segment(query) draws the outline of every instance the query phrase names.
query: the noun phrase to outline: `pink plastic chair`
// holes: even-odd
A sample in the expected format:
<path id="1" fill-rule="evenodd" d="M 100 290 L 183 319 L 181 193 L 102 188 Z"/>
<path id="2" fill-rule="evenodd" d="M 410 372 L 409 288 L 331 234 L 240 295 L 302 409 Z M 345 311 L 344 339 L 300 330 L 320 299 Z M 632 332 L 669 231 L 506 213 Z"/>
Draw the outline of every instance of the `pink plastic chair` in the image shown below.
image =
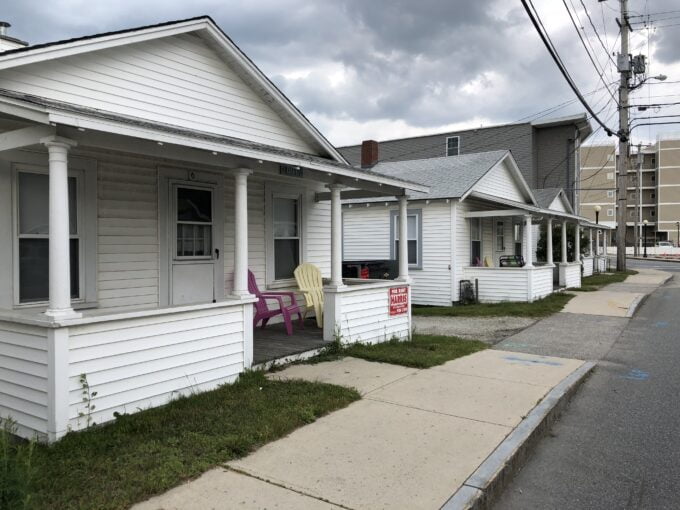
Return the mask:
<path id="1" fill-rule="evenodd" d="M 258 287 L 254 274 L 250 270 L 248 273 L 248 284 L 249 292 L 257 297 L 258 301 L 255 304 L 255 315 L 253 321 L 253 327 L 256 327 L 258 322 L 262 320 L 262 329 L 264 329 L 270 318 L 279 315 L 283 316 L 288 336 L 292 335 L 292 315 L 297 314 L 299 318 L 301 328 L 304 328 L 302 313 L 297 303 L 293 292 L 261 292 Z M 267 303 L 268 299 L 278 301 L 278 308 L 270 309 Z M 284 304 L 284 297 L 288 297 L 291 300 L 289 305 Z"/>

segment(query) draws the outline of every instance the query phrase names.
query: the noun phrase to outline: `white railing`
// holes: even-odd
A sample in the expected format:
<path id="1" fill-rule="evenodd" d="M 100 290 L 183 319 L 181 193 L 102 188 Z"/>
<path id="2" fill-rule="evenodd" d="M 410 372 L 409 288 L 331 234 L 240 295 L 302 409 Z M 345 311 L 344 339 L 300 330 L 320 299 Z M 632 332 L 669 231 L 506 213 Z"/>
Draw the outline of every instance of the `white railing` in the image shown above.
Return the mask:
<path id="1" fill-rule="evenodd" d="M 501 302 L 505 301 L 524 302 L 530 302 L 548 295 L 553 292 L 553 265 L 548 266 L 522 267 L 506 267 L 502 268 L 490 267 L 466 267 L 463 271 L 464 279 L 470 280 L 477 288 L 479 302 Z"/>

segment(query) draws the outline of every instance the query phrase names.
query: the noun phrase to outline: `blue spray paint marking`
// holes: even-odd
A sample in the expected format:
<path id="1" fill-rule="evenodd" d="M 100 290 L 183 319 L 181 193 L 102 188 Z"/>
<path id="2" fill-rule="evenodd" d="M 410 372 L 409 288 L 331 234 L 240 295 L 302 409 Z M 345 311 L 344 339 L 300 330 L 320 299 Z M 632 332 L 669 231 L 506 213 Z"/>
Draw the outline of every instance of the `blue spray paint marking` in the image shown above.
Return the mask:
<path id="1" fill-rule="evenodd" d="M 669 326 L 669 322 L 665 321 L 659 321 L 655 323 L 654 326 L 658 328 L 666 328 Z"/>
<path id="2" fill-rule="evenodd" d="M 551 366 L 562 366 L 562 363 L 547 360 L 531 359 L 521 358 L 513 356 L 504 356 L 503 359 L 510 361 L 518 362 L 527 365 L 534 365 L 539 364 Z"/>
<path id="3" fill-rule="evenodd" d="M 631 369 L 627 374 L 622 376 L 625 379 L 641 381 L 645 381 L 649 379 L 649 373 L 638 369 Z"/>

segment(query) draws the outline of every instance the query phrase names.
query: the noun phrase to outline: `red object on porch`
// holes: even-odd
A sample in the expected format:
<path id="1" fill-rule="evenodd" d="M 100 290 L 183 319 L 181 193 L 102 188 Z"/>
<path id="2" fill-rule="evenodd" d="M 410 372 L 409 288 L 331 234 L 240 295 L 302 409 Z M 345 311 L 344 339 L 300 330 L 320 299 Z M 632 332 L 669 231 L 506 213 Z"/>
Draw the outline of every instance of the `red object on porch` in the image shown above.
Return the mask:
<path id="1" fill-rule="evenodd" d="M 303 317 L 293 292 L 261 292 L 258 287 L 255 276 L 252 271 L 248 271 L 248 284 L 249 292 L 257 297 L 258 301 L 254 304 L 255 308 L 255 313 L 253 321 L 253 327 L 256 327 L 258 322 L 262 320 L 262 326 L 263 330 L 270 318 L 279 315 L 283 316 L 286 329 L 288 335 L 292 335 L 292 315 L 297 314 L 299 318 L 301 328 L 304 328 Z M 267 303 L 267 299 L 277 301 L 279 308 L 270 309 Z M 284 297 L 288 297 L 291 300 L 289 305 L 284 304 Z"/>
<path id="2" fill-rule="evenodd" d="M 361 268 L 360 273 L 360 279 L 369 279 L 369 271 L 368 267 L 365 266 Z"/>

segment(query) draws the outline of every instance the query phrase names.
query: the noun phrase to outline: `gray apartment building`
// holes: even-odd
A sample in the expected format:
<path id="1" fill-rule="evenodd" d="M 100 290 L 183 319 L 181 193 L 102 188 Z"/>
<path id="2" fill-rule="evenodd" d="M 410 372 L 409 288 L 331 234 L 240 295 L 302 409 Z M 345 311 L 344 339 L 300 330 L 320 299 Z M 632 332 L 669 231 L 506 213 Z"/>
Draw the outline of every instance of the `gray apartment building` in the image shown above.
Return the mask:
<path id="1" fill-rule="evenodd" d="M 510 150 L 529 185 L 533 188 L 563 188 L 572 204 L 577 206 L 579 199 L 576 183 L 580 169 L 579 156 L 579 147 L 591 133 L 592 129 L 585 114 L 530 122 L 522 122 L 414 137 L 373 142 L 373 160 L 362 162 L 361 145 L 342 147 L 338 149 L 352 165 L 368 167 L 380 161 L 397 161 L 423 159 L 497 150 Z"/>

